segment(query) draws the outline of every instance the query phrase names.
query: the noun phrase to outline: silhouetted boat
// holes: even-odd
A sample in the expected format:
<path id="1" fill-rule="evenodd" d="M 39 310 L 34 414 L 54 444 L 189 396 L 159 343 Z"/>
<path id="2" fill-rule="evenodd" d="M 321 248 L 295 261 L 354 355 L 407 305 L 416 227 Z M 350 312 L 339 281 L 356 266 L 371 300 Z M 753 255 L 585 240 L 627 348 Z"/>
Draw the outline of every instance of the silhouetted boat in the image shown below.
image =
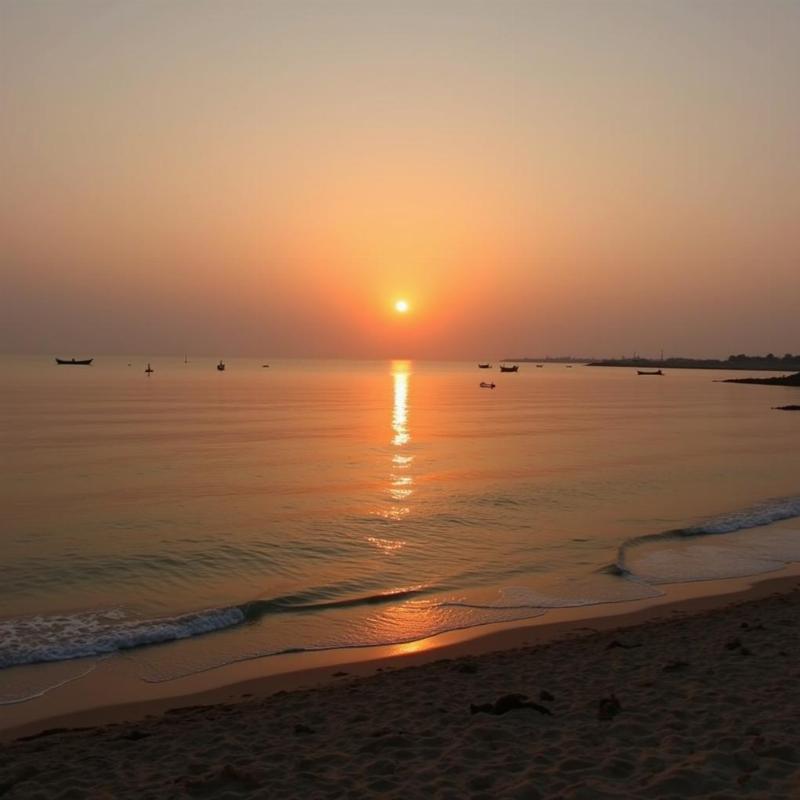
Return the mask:
<path id="1" fill-rule="evenodd" d="M 493 366 L 489 363 L 479 363 L 478 366 L 481 369 L 489 369 Z"/>
<path id="2" fill-rule="evenodd" d="M 262 368 L 268 368 L 271 366 L 268 364 L 262 364 Z"/>
<path id="3" fill-rule="evenodd" d="M 91 365 L 93 361 L 93 358 L 88 359 L 80 360 L 73 358 L 69 360 L 63 359 L 55 358 L 56 363 L 59 365 Z"/>
<path id="4" fill-rule="evenodd" d="M 518 365 L 507 366 L 500 364 L 500 371 L 503 372 L 510 373 L 514 372 L 518 372 L 519 368 Z"/>
<path id="5" fill-rule="evenodd" d="M 492 389 L 496 388 L 494 383 L 481 382 L 480 385 L 481 388 L 487 388 Z"/>
<path id="6" fill-rule="evenodd" d="M 543 368 L 543 365 L 541 364 L 536 364 L 535 366 L 538 368 Z"/>
<path id="7" fill-rule="evenodd" d="M 640 375 L 656 375 L 660 376 L 664 374 L 663 373 L 662 370 L 658 369 L 660 370 L 651 371 L 647 371 L 637 370 L 637 374 Z"/>
<path id="8" fill-rule="evenodd" d="M 154 372 L 154 371 L 148 361 L 147 367 L 145 371 L 148 375 Z"/>
<path id="9" fill-rule="evenodd" d="M 220 360 L 216 367 L 218 371 L 224 371 L 225 369 L 225 363 L 221 360 Z"/>

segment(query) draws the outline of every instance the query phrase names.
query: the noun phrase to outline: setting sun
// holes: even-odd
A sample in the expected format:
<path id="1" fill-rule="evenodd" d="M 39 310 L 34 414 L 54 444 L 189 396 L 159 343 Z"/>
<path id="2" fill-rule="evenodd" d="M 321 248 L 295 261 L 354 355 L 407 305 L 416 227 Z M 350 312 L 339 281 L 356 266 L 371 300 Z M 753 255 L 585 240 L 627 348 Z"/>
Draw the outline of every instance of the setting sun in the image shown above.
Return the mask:
<path id="1" fill-rule="evenodd" d="M 407 313 L 409 309 L 409 305 L 407 301 L 401 299 L 395 302 L 394 307 L 397 312 L 402 314 Z"/>

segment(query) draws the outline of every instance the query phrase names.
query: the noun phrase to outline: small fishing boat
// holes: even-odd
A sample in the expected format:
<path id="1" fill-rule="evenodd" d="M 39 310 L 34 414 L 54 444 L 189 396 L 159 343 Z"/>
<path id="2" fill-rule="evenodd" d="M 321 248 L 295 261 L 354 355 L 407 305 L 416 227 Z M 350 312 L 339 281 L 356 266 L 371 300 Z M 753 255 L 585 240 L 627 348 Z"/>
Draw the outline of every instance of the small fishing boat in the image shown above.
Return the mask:
<path id="1" fill-rule="evenodd" d="M 655 376 L 655 375 L 659 376 L 663 375 L 663 371 L 659 369 L 654 371 L 649 371 L 637 370 L 637 374 L 640 375 L 651 375 Z"/>
<path id="2" fill-rule="evenodd" d="M 477 368 L 484 369 L 491 369 L 492 365 L 489 363 L 479 363 Z"/>
<path id="3" fill-rule="evenodd" d="M 485 382 L 481 382 L 480 384 L 480 388 L 484 388 L 493 389 L 495 388 L 495 384 L 493 382 L 489 383 Z"/>
<path id="4" fill-rule="evenodd" d="M 153 373 L 154 371 L 149 362 L 148 361 L 147 368 L 145 369 L 145 373 L 149 375 Z"/>
<path id="5" fill-rule="evenodd" d="M 226 367 L 225 363 L 221 360 L 220 360 L 216 367 L 218 371 L 224 371 Z"/>
<path id="6" fill-rule="evenodd" d="M 74 358 L 68 360 L 66 359 L 55 358 L 56 364 L 61 365 L 91 365 L 93 361 L 93 358 L 78 360 Z"/>
<path id="7" fill-rule="evenodd" d="M 500 368 L 500 372 L 513 373 L 518 372 L 519 366 L 515 364 L 510 366 L 502 365 L 501 363 Z"/>

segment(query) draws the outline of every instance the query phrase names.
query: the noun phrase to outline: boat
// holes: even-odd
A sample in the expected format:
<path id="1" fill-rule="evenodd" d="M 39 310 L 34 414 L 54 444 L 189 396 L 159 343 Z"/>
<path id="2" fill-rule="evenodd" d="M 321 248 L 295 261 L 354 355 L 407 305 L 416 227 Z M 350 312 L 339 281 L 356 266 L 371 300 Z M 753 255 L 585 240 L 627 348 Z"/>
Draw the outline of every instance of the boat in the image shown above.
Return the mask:
<path id="1" fill-rule="evenodd" d="M 91 365 L 93 361 L 93 358 L 78 360 L 74 358 L 67 360 L 65 359 L 55 358 L 56 363 L 59 365 Z"/>
<path id="2" fill-rule="evenodd" d="M 485 382 L 481 382 L 480 385 L 481 388 L 486 388 L 493 389 L 495 388 L 495 384 L 493 382 L 489 383 Z"/>
<path id="3" fill-rule="evenodd" d="M 221 360 L 220 360 L 216 367 L 218 371 L 224 371 L 226 367 L 225 363 Z"/>
<path id="4" fill-rule="evenodd" d="M 145 373 L 149 375 L 150 374 L 154 372 L 154 371 L 149 362 L 148 362 L 146 370 L 145 368 Z"/>
<path id="5" fill-rule="evenodd" d="M 479 363 L 477 368 L 484 369 L 491 369 L 492 365 L 489 363 Z"/>
<path id="6" fill-rule="evenodd" d="M 543 365 L 541 364 L 535 364 L 536 368 L 543 368 Z"/>
<path id="7" fill-rule="evenodd" d="M 262 368 L 268 368 L 271 366 L 268 364 L 262 364 Z"/>
<path id="8" fill-rule="evenodd" d="M 508 366 L 500 364 L 500 371 L 503 372 L 510 373 L 514 372 L 518 372 L 519 366 L 515 364 L 515 365 Z"/>
<path id="9" fill-rule="evenodd" d="M 659 369 L 654 371 L 649 371 L 637 370 L 637 374 L 640 375 L 651 375 L 655 376 L 655 375 L 659 376 L 663 375 L 663 371 Z"/>

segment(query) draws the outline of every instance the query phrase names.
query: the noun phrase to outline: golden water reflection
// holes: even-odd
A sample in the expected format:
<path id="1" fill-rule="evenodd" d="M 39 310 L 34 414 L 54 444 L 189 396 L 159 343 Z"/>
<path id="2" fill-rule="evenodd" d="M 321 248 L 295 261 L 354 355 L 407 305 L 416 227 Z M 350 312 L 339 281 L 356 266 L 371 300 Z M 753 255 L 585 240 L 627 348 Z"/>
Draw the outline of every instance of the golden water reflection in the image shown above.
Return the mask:
<path id="1" fill-rule="evenodd" d="M 393 403 L 392 426 L 394 434 L 392 444 L 398 448 L 410 442 L 410 436 L 408 428 L 408 402 L 409 370 L 409 361 L 394 361 L 392 365 L 393 389 Z"/>

